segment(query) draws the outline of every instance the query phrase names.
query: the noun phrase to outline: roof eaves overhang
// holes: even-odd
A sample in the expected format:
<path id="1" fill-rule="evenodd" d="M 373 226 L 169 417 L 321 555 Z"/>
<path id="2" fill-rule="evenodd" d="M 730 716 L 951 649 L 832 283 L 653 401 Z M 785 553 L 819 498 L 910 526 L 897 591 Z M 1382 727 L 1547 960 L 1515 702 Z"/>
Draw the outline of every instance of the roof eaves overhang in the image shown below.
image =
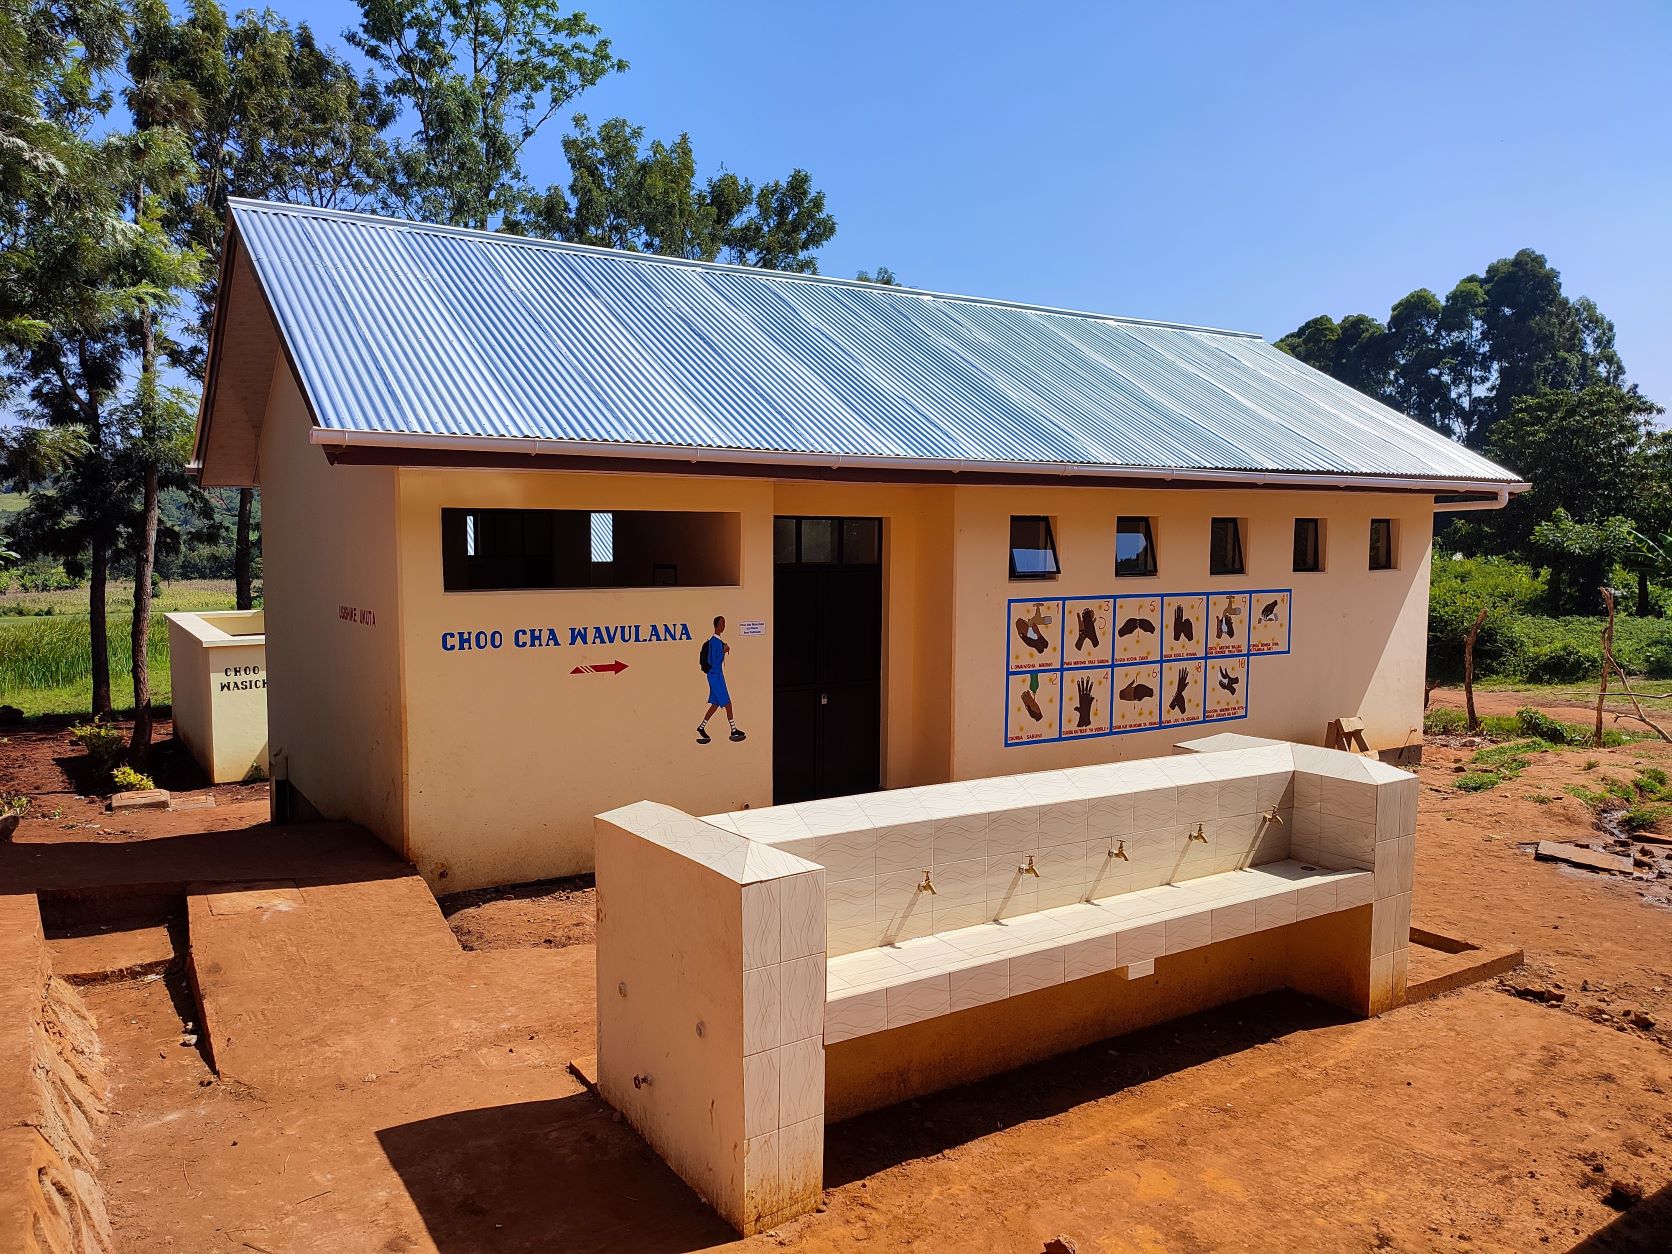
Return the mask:
<path id="1" fill-rule="evenodd" d="M 1526 482 L 1415 476 L 1133 466 L 803 453 L 678 446 L 339 430 L 314 426 L 310 439 L 338 463 L 464 468 L 571 469 L 616 473 L 636 467 L 641 473 L 686 473 L 765 476 L 978 483 L 1061 482 L 1075 486 L 1157 486 L 1187 488 L 1264 488 L 1433 494 L 1438 508 L 1450 511 L 1502 507 L 1510 496 L 1528 489 Z"/>

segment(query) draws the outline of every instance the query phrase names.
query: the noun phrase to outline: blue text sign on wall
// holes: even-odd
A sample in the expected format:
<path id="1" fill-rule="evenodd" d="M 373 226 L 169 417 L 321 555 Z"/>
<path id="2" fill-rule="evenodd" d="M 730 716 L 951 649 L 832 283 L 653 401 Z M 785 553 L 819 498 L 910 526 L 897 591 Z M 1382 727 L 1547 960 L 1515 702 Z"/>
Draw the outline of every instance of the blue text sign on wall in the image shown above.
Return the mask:
<path id="1" fill-rule="evenodd" d="M 508 638 L 511 648 L 522 649 L 571 646 L 613 646 L 688 641 L 694 640 L 688 623 L 642 623 L 570 626 L 540 625 L 516 628 L 508 633 L 500 629 L 460 629 L 441 632 L 440 647 L 444 652 L 471 652 L 504 649 Z"/>

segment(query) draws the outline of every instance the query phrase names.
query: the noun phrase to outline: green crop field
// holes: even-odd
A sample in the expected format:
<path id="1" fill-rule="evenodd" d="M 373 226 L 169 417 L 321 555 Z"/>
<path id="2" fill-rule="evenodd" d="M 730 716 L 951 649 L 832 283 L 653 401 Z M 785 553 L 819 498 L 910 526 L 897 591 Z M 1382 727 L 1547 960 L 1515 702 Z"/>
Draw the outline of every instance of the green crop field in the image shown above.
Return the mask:
<path id="1" fill-rule="evenodd" d="M 63 592 L 16 593 L 0 595 L 0 704 L 16 705 L 28 715 L 88 712 L 91 702 L 91 651 L 86 589 Z M 181 610 L 232 609 L 235 599 L 230 581 L 180 581 L 166 586 L 155 602 L 147 645 L 153 702 L 167 703 L 170 689 L 168 639 L 163 613 Z M 108 599 L 112 696 L 118 710 L 131 705 L 131 662 L 132 584 L 112 584 Z"/>

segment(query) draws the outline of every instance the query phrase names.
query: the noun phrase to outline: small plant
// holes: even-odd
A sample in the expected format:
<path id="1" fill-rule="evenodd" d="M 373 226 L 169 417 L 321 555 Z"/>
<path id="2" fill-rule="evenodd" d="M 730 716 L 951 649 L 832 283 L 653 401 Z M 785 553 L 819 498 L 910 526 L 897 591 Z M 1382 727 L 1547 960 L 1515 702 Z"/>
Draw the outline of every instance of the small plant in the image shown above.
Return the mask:
<path id="1" fill-rule="evenodd" d="M 1538 792 L 1525 794 L 1525 799 L 1537 805 L 1547 805 L 1552 803 L 1556 799 L 1548 795 Z"/>
<path id="2" fill-rule="evenodd" d="M 1596 770 L 1600 765 L 1600 760 L 1595 758 L 1587 758 L 1584 763 L 1582 769 L 1587 772 Z"/>
<path id="3" fill-rule="evenodd" d="M 267 781 L 267 772 L 260 763 L 251 765 L 241 782 L 247 784 L 263 782 Z"/>
<path id="4" fill-rule="evenodd" d="M 1635 832 L 1654 829 L 1662 821 L 1672 816 L 1672 805 L 1662 804 L 1639 804 L 1627 808 L 1622 818 L 1622 824 L 1626 830 Z"/>
<path id="5" fill-rule="evenodd" d="M 25 795 L 7 796 L 0 795 L 0 817 L 11 815 L 23 816 L 31 804 L 31 799 Z"/>
<path id="6" fill-rule="evenodd" d="M 1472 793 L 1488 790 L 1503 782 L 1505 777 L 1494 771 L 1476 771 L 1465 773 L 1456 777 L 1454 787 L 1459 791 Z"/>
<path id="7" fill-rule="evenodd" d="M 1424 733 L 1431 736 L 1464 734 L 1467 729 L 1467 720 L 1463 711 L 1450 707 L 1437 707 L 1424 713 L 1423 726 Z"/>
<path id="8" fill-rule="evenodd" d="M 101 773 L 109 772 L 116 766 L 126 749 L 125 739 L 120 730 L 103 724 L 90 723 L 73 726 L 70 732 L 71 739 L 81 747 Z"/>
<path id="9" fill-rule="evenodd" d="M 125 764 L 120 764 L 111 771 L 112 782 L 120 791 L 146 791 L 156 788 L 152 778 Z"/>

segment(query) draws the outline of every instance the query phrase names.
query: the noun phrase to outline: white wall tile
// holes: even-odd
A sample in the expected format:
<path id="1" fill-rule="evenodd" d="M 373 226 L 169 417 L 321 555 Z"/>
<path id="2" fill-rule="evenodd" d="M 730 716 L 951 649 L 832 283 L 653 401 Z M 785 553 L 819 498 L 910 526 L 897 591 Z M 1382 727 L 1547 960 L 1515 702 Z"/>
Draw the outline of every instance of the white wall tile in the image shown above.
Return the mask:
<path id="1" fill-rule="evenodd" d="M 1415 836 L 1406 836 L 1377 844 L 1375 851 L 1375 894 L 1378 899 L 1411 892 L 1414 884 L 1414 862 Z"/>
<path id="2" fill-rule="evenodd" d="M 824 1115 L 825 1106 L 824 1041 L 817 1037 L 786 1043 L 779 1051 L 779 1069 L 780 1085 L 778 1105 L 778 1119 L 781 1127 Z"/>
<path id="3" fill-rule="evenodd" d="M 1376 957 L 1391 954 L 1397 950 L 1408 947 L 1412 896 L 1409 892 L 1375 902 L 1372 928 L 1372 956 Z"/>
<path id="4" fill-rule="evenodd" d="M 745 1136 L 753 1138 L 775 1131 L 778 1125 L 780 1060 L 778 1050 L 767 1050 L 744 1057 L 744 1102 Z"/>
<path id="5" fill-rule="evenodd" d="M 1165 953 L 1165 924 L 1158 922 L 1124 928 L 1118 933 L 1117 952 L 1120 965 L 1153 959 Z"/>
<path id="6" fill-rule="evenodd" d="M 823 1186 L 824 1120 L 822 1115 L 783 1126 L 777 1134 L 780 1188 L 785 1199 L 805 1199 L 816 1205 Z"/>
<path id="7" fill-rule="evenodd" d="M 1199 911 L 1164 919 L 1164 952 L 1169 955 L 1210 944 L 1212 940 L 1211 921 L 1208 913 Z"/>
<path id="8" fill-rule="evenodd" d="M 953 969 L 949 974 L 949 1010 L 956 1011 L 1004 999 L 1009 993 L 1007 959 L 1000 957 Z"/>
<path id="9" fill-rule="evenodd" d="M 773 965 L 744 972 L 743 1007 L 744 1051 L 746 1055 L 777 1047 L 780 1042 L 780 1022 L 781 1018 L 780 967 Z"/>
<path id="10" fill-rule="evenodd" d="M 1064 982 L 1085 978 L 1113 970 L 1118 964 L 1118 933 L 1110 931 L 1067 942 L 1063 948 Z"/>
<path id="11" fill-rule="evenodd" d="M 1367 782 L 1326 776 L 1321 782 L 1321 809 L 1325 815 L 1375 824 L 1377 786 Z"/>
<path id="12" fill-rule="evenodd" d="M 1369 874 L 1355 874 L 1336 882 L 1334 908 L 1338 910 L 1348 909 L 1370 904 L 1374 897 L 1374 887 L 1373 876 Z"/>
<path id="13" fill-rule="evenodd" d="M 780 1184 L 778 1134 L 776 1130 L 746 1138 L 743 1168 L 744 1208 L 761 1208 L 773 1204 L 780 1195 Z"/>
<path id="14" fill-rule="evenodd" d="M 1295 922 L 1297 918 L 1298 893 L 1293 890 L 1272 895 L 1263 896 L 1256 901 L 1257 926 L 1262 929 L 1274 928 Z"/>
<path id="15" fill-rule="evenodd" d="M 886 991 L 880 987 L 850 994 L 828 1000 L 825 1012 L 824 1039 L 827 1045 L 884 1030 L 886 1026 Z"/>
<path id="16" fill-rule="evenodd" d="M 933 823 L 926 819 L 920 821 L 879 826 L 875 830 L 874 860 L 875 872 L 879 876 L 891 871 L 910 870 L 921 873 L 922 869 L 934 865 Z"/>
<path id="17" fill-rule="evenodd" d="M 949 1012 L 949 975 L 943 972 L 935 975 L 923 977 L 888 987 L 886 999 L 887 1026 L 893 1028 L 944 1015 Z"/>
<path id="18" fill-rule="evenodd" d="M 1261 929 L 1258 903 L 1254 901 L 1245 901 L 1216 907 L 1211 911 L 1210 920 L 1211 941 L 1215 943 L 1247 935 Z"/>
<path id="19" fill-rule="evenodd" d="M 1133 796 L 1130 792 L 1089 798 L 1087 813 L 1088 838 L 1113 838 L 1125 836 L 1133 830 Z"/>
<path id="20" fill-rule="evenodd" d="M 785 1042 L 812 1037 L 822 1037 L 823 1014 L 827 993 L 828 962 L 820 955 L 812 955 L 783 964 L 779 969 L 780 1002 L 781 1006 L 780 1035 Z"/>
<path id="21" fill-rule="evenodd" d="M 789 877 L 776 881 L 779 889 L 780 933 L 779 962 L 786 961 L 825 951 L 826 915 L 825 871 L 817 871 Z"/>
<path id="22" fill-rule="evenodd" d="M 745 970 L 776 964 L 780 961 L 780 881 L 772 880 L 742 886 L 741 912 L 744 964 Z"/>
<path id="23" fill-rule="evenodd" d="M 873 877 L 875 872 L 876 830 L 868 826 L 857 831 L 820 835 L 815 841 L 816 861 L 826 869 L 829 883 Z"/>
<path id="24" fill-rule="evenodd" d="M 1011 996 L 1062 983 L 1064 976 L 1064 958 L 1061 946 L 1054 945 L 1039 951 L 1008 957 L 1007 976 Z"/>
<path id="25" fill-rule="evenodd" d="M 985 860 L 990 817 L 985 813 L 967 814 L 935 819 L 932 824 L 935 866 L 978 859 Z"/>
<path id="26" fill-rule="evenodd" d="M 1177 790 L 1171 786 L 1139 792 L 1133 795 L 1133 829 L 1140 833 L 1173 826 L 1178 819 Z"/>

